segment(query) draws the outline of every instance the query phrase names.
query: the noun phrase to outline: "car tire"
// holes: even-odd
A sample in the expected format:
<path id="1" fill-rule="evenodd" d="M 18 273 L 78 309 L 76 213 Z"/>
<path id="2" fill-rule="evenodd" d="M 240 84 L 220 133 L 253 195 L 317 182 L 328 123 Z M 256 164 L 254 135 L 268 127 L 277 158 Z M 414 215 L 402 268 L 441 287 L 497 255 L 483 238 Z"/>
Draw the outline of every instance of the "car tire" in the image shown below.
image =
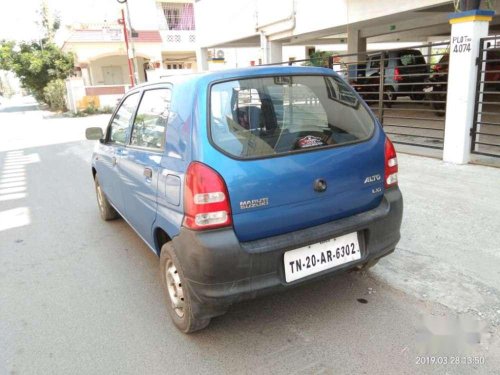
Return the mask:
<path id="1" fill-rule="evenodd" d="M 390 86 L 384 88 L 384 106 L 388 108 L 391 108 L 393 104 L 393 103 L 396 99 L 395 93 L 394 89 Z"/>
<path id="2" fill-rule="evenodd" d="M 421 101 L 425 99 L 425 93 L 423 92 L 415 92 L 411 94 L 410 95 L 410 99 L 416 101 Z"/>
<path id="3" fill-rule="evenodd" d="M 160 256 L 160 276 L 163 288 L 169 314 L 174 324 L 181 332 L 190 333 L 206 328 L 210 322 L 209 318 L 200 319 L 193 314 L 193 307 L 192 297 L 188 288 L 182 286 L 187 284 L 186 283 L 183 271 L 174 250 L 174 248 L 171 242 L 167 242 L 162 246 Z"/>
<path id="4" fill-rule="evenodd" d="M 445 115 L 446 104 L 444 103 L 437 103 L 433 101 L 431 104 L 432 108 L 436 111 L 435 114 L 436 116 L 440 117 L 444 117 Z M 446 96 L 441 95 L 437 95 L 437 96 L 435 99 L 435 100 L 440 101 L 446 101 Z"/>
<path id="5" fill-rule="evenodd" d="M 102 219 L 106 221 L 117 219 L 119 216 L 118 212 L 113 208 L 102 189 L 99 182 L 97 174 L 94 179 L 96 194 L 99 210 Z"/>
<path id="6" fill-rule="evenodd" d="M 378 263 L 379 259 L 372 259 L 365 263 L 354 268 L 355 271 L 365 271 L 373 267 Z"/>

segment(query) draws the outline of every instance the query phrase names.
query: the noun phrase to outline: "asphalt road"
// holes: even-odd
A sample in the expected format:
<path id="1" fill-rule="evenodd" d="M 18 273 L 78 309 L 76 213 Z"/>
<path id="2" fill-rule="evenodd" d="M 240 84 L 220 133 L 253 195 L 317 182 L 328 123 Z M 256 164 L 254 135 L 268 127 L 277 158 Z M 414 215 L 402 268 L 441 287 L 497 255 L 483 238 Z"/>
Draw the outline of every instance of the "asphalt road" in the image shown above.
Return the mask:
<path id="1" fill-rule="evenodd" d="M 348 273 L 303 286 L 287 292 L 236 305 L 224 316 L 216 318 L 206 330 L 190 335 L 179 333 L 169 321 L 159 280 L 158 259 L 123 220 L 104 222 L 99 217 L 89 165 L 93 143 L 82 140 L 85 127 L 106 124 L 108 115 L 71 119 L 50 116 L 25 99 L 0 108 L 0 374 L 240 374 L 498 374 L 500 353 L 495 312 L 483 319 L 476 314 L 458 315 L 457 309 L 415 289 L 415 284 L 393 276 L 400 274 L 419 278 L 425 284 L 426 275 L 414 267 L 425 263 L 427 258 L 419 256 L 419 263 L 412 262 L 412 243 L 418 244 L 429 234 L 411 230 L 412 221 L 406 221 L 404 250 L 397 249 L 392 261 L 382 261 L 372 272 Z M 499 302 L 498 293 L 497 277 L 485 280 L 493 295 L 492 306 Z M 418 200 L 409 190 L 407 201 L 418 205 Z M 484 364 L 467 363 L 475 357 Z M 498 262 L 497 255 L 492 254 L 492 261 Z M 428 363 L 446 360 L 447 364 Z M 408 157 L 410 163 L 420 158 Z M 417 252 L 426 247 L 420 243 Z"/>

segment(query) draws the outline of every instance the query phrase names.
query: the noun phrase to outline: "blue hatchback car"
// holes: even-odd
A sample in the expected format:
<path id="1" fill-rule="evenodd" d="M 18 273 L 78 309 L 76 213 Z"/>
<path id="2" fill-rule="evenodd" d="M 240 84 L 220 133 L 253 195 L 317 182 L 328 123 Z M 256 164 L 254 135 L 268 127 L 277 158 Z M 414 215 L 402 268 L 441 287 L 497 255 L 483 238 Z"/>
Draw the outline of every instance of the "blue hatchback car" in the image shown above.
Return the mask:
<path id="1" fill-rule="evenodd" d="M 380 258 L 392 252 L 399 241 L 403 207 L 402 196 L 397 184 L 398 165 L 394 147 L 369 109 L 351 87 L 331 70 L 311 67 L 254 67 L 244 69 L 166 78 L 164 82 L 137 86 L 126 94 L 117 107 L 104 134 L 100 128 L 87 128 L 87 139 L 99 139 L 92 157 L 92 169 L 100 214 L 105 221 L 122 216 L 160 259 L 161 279 L 165 289 L 169 314 L 177 327 L 185 333 L 205 328 L 213 317 L 225 313 L 231 304 L 269 292 L 281 290 L 342 271 L 370 267 Z"/>

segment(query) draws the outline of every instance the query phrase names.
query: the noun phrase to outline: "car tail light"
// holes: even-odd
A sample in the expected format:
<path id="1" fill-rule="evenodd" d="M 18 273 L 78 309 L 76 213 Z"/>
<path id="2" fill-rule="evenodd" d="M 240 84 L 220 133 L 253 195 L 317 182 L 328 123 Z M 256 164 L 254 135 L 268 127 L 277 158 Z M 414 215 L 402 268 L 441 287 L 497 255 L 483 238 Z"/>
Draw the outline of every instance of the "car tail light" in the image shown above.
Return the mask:
<path id="1" fill-rule="evenodd" d="M 387 136 L 385 143 L 385 172 L 384 176 L 385 188 L 389 188 L 398 184 L 398 164 L 396 152 L 394 147 L 392 143 Z"/>
<path id="2" fill-rule="evenodd" d="M 191 229 L 197 230 L 212 229 L 222 227 L 230 226 L 232 222 L 229 198 L 225 182 L 221 176 L 215 171 L 206 165 L 199 162 L 192 162 L 187 169 L 185 180 L 184 205 L 184 226 Z"/>
<path id="3" fill-rule="evenodd" d="M 401 75 L 399 68 L 395 68 L 394 71 L 394 78 L 393 76 L 394 81 L 398 82 L 402 81 L 403 77 Z"/>

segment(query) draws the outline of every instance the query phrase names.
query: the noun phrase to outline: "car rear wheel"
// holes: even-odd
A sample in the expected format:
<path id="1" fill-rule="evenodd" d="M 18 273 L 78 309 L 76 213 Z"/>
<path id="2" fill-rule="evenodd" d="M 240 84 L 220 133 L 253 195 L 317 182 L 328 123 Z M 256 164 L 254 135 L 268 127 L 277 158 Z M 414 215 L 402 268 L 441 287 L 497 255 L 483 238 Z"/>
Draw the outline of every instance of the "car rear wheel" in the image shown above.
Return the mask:
<path id="1" fill-rule="evenodd" d="M 115 209 L 111 205 L 102 189 L 97 175 L 96 175 L 94 180 L 97 199 L 100 214 L 103 220 L 107 221 L 115 219 L 119 217 L 119 215 Z"/>
<path id="2" fill-rule="evenodd" d="M 355 271 L 365 271 L 373 267 L 378 263 L 379 259 L 373 259 L 365 263 L 354 268 Z"/>
<path id="3" fill-rule="evenodd" d="M 393 103 L 396 99 L 395 95 L 394 90 L 392 87 L 388 86 L 384 88 L 384 103 L 385 107 L 390 108 L 391 108 Z"/>
<path id="4" fill-rule="evenodd" d="M 411 88 L 412 92 L 410 95 L 411 100 L 420 101 L 425 99 L 425 94 L 422 90 L 422 88 L 418 86 L 415 86 Z"/>
<path id="5" fill-rule="evenodd" d="M 186 286 L 184 275 L 181 267 L 175 254 L 173 246 L 170 241 L 162 246 L 160 258 L 160 275 L 166 299 L 168 312 L 175 326 L 181 331 L 185 333 L 190 333 L 206 328 L 210 322 L 209 318 L 200 319 L 193 314 L 192 303 L 192 298 L 189 290 Z"/>

